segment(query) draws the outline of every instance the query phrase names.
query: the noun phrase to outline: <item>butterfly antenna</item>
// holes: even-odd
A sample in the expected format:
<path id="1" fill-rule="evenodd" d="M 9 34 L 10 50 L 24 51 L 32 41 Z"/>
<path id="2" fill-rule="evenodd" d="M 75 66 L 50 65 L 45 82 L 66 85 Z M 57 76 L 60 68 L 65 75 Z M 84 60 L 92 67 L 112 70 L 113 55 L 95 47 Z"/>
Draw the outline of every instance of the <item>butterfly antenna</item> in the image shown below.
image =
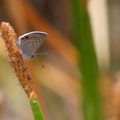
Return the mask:
<path id="1" fill-rule="evenodd" d="M 36 54 L 43 55 L 47 55 L 49 53 L 45 52 L 47 53 L 34 53 Z"/>
<path id="2" fill-rule="evenodd" d="M 46 66 L 42 65 L 43 68 L 46 68 L 44 67 Z"/>
<path id="3" fill-rule="evenodd" d="M 40 65 L 44 68 L 45 68 L 45 66 L 39 62 Z M 34 57 L 37 58 L 39 61 L 39 57 L 37 56 Z"/>

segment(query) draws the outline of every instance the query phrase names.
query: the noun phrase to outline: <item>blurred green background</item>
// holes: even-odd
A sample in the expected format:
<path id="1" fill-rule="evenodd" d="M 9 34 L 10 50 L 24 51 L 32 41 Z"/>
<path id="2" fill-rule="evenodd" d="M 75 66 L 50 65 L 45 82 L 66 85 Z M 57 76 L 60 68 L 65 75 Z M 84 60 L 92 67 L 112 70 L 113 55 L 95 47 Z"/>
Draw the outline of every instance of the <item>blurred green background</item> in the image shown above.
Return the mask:
<path id="1" fill-rule="evenodd" d="M 46 53 L 47 50 L 48 54 L 44 56 L 36 55 L 35 59 L 29 62 L 30 71 L 33 77 L 34 81 L 34 87 L 38 95 L 41 107 L 44 114 L 46 120 L 112 120 L 120 120 L 120 81 L 119 83 L 120 75 L 120 39 L 120 1 L 118 0 L 49 0 L 0 0 L 0 22 L 5 21 L 10 23 L 14 28 L 18 36 L 31 31 L 40 31 L 47 32 L 48 36 L 43 47 Z M 10 62 L 7 56 L 8 54 L 6 50 L 4 42 L 2 38 L 0 38 L 0 82 L 0 120 L 33 120 L 33 116 L 32 114 L 27 96 L 21 87 L 15 73 L 14 74 L 14 69 L 9 62 Z M 45 68 L 40 65 L 44 64 Z M 42 52 L 39 49 L 38 52 Z"/>

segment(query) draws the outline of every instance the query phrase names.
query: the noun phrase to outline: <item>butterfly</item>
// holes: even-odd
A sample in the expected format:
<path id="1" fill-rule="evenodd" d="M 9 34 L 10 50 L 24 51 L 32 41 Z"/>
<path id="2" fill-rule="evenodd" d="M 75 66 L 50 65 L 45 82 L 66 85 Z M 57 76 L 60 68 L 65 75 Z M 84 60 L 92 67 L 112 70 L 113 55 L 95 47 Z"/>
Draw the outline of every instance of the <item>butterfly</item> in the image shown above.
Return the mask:
<path id="1" fill-rule="evenodd" d="M 45 40 L 47 36 L 47 33 L 45 32 L 38 31 L 34 31 L 32 32 L 31 32 L 24 34 L 18 38 L 18 41 L 15 41 L 16 46 L 20 49 L 20 52 L 24 59 L 29 59 L 30 57 L 30 59 L 34 58 L 34 55 L 35 53 L 38 49 L 38 47 L 39 49 Z"/>

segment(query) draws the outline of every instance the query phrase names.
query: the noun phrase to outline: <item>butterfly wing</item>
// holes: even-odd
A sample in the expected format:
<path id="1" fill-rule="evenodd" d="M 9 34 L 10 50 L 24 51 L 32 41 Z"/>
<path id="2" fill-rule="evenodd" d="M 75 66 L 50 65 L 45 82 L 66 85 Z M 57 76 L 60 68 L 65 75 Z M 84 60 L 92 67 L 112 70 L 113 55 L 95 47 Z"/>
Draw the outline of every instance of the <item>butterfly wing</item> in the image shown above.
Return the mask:
<path id="1" fill-rule="evenodd" d="M 30 56 L 34 54 L 43 43 L 44 42 L 47 35 L 47 33 L 43 32 L 33 31 L 35 32 L 31 32 L 23 35 L 19 37 L 20 48 L 23 53 L 27 55 L 25 56 Z"/>

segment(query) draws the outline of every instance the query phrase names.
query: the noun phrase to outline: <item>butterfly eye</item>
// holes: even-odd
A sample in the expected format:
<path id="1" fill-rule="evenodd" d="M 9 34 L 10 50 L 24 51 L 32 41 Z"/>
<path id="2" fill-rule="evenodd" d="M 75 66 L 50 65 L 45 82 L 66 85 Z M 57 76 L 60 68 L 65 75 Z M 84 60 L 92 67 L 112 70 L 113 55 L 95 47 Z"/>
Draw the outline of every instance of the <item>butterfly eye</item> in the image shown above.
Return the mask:
<path id="1" fill-rule="evenodd" d="M 30 58 L 34 58 L 33 54 Z"/>

